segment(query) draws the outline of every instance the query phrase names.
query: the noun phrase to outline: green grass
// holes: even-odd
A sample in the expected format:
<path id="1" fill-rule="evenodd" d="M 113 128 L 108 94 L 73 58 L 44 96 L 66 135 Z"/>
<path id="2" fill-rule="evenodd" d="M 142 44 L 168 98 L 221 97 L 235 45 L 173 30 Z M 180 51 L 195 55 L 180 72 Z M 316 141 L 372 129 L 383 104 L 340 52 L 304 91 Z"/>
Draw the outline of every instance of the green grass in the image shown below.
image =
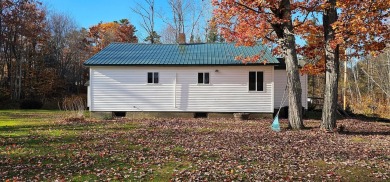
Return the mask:
<path id="1" fill-rule="evenodd" d="M 361 143 L 368 142 L 370 141 L 364 138 L 360 137 L 355 136 L 357 137 L 353 137 L 349 140 L 352 142 L 357 143 Z"/>
<path id="2" fill-rule="evenodd" d="M 333 164 L 329 164 L 322 160 L 316 160 L 311 163 L 310 166 L 323 173 L 324 174 L 321 175 L 326 176 L 326 174 L 332 174 L 334 175 L 343 177 L 344 179 L 348 179 L 348 181 L 358 182 L 361 181 L 381 181 L 381 179 L 380 178 L 376 178 L 371 175 L 372 171 L 364 167 L 358 165 L 354 166 L 346 166 L 340 163 Z M 379 171 L 384 172 L 386 171 L 379 169 Z M 322 180 L 319 178 L 317 178 L 318 181 Z"/>
<path id="3" fill-rule="evenodd" d="M 152 182 L 153 181 L 157 182 L 164 181 L 169 181 L 173 175 L 177 172 L 190 168 L 191 164 L 191 163 L 184 161 L 179 162 L 175 161 L 172 161 L 165 163 L 163 166 L 155 168 L 153 173 L 150 178 Z"/>

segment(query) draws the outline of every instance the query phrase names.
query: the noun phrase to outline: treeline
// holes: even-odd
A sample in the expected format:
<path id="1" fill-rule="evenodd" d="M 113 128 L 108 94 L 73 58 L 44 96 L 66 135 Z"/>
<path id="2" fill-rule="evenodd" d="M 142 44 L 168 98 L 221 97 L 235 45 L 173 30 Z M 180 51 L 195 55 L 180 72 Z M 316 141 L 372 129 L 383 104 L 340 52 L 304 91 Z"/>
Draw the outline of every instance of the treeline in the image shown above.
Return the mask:
<path id="1" fill-rule="evenodd" d="M 388 49 L 383 53 L 375 57 L 367 57 L 359 61 L 354 63 L 350 62 L 347 68 L 347 84 L 346 93 L 347 103 L 350 107 L 351 111 L 355 113 L 385 118 L 390 118 L 390 53 L 390 49 Z M 340 81 L 340 85 L 342 84 Z"/>
<path id="2" fill-rule="evenodd" d="M 386 49 L 376 57 L 368 56 L 358 60 L 348 60 L 346 65 L 347 67 L 345 75 L 344 72 L 344 62 L 340 66 L 340 73 L 338 94 L 339 96 L 338 101 L 340 106 L 343 105 L 343 96 L 345 91 L 347 110 L 356 114 L 385 118 L 390 118 L 390 49 Z M 319 98 L 323 98 L 324 94 L 324 87 L 325 85 L 323 72 L 318 74 L 309 74 L 308 86 L 309 97 Z M 344 77 L 346 74 L 346 83 L 344 87 Z"/>
<path id="3" fill-rule="evenodd" d="M 106 23 L 101 23 L 88 29 L 83 28 L 79 29 L 73 19 L 64 14 L 54 13 L 48 14 L 42 4 L 35 0 L 0 0 L 0 101 L 3 105 L 10 102 L 18 102 L 24 100 L 30 100 L 43 101 L 47 99 L 62 98 L 68 95 L 75 94 L 86 93 L 84 85 L 88 79 L 88 70 L 82 63 L 95 53 L 111 42 L 138 42 L 138 38 L 134 36 L 135 28 L 128 20 L 124 19 L 116 22 Z"/>

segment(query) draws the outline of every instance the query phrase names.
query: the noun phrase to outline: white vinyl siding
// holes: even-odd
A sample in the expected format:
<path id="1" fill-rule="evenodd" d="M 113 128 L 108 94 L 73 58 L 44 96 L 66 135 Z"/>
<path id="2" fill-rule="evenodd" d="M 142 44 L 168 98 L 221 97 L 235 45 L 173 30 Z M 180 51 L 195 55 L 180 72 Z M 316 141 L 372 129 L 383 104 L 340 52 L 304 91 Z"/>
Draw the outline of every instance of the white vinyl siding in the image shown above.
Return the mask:
<path id="1" fill-rule="evenodd" d="M 273 113 L 273 66 L 190 66 L 180 67 L 132 66 L 110 67 L 96 66 L 91 68 L 91 107 L 91 111 L 168 111 L 191 112 L 260 112 Z M 264 91 L 260 92 L 248 92 L 248 77 L 249 71 L 260 71 L 264 73 Z M 145 75 L 149 72 L 159 72 L 159 83 L 155 85 L 145 83 Z M 210 84 L 198 85 L 198 72 L 209 73 L 210 80 Z"/>
<path id="2" fill-rule="evenodd" d="M 287 80 L 287 74 L 285 70 L 274 70 L 275 87 L 275 91 L 274 102 L 275 108 L 279 108 L 279 107 L 281 104 L 285 88 L 286 88 Z M 302 92 L 302 104 L 307 110 L 307 75 L 300 75 L 301 84 Z M 287 99 L 281 107 L 288 106 L 288 99 Z"/>

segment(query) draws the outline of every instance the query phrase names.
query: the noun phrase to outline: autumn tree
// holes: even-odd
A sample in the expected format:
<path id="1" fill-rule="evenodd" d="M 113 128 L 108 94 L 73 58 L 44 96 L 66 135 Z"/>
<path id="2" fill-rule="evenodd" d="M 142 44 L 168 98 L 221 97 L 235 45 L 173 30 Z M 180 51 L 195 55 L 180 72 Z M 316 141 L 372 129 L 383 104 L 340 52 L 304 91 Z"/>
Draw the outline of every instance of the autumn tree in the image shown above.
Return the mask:
<path id="1" fill-rule="evenodd" d="M 217 8 L 214 12 L 216 21 L 221 27 L 221 34 L 225 37 L 227 41 L 236 41 L 236 45 L 253 46 L 259 41 L 269 45 L 275 44 L 279 45 L 272 51 L 276 54 L 280 54 L 285 58 L 287 75 L 287 93 L 289 97 L 289 125 L 294 129 L 301 129 L 304 127 L 302 119 L 302 114 L 301 87 L 298 69 L 298 61 L 295 42 L 295 28 L 292 22 L 292 14 L 295 12 L 301 12 L 302 15 L 306 15 L 308 10 L 313 5 L 287 0 L 280 0 L 276 1 L 272 0 L 255 1 L 227 0 L 218 1 L 214 0 L 213 3 Z M 244 60 L 258 61 L 261 53 L 260 54 Z"/>
<path id="2" fill-rule="evenodd" d="M 325 75 L 324 105 L 323 109 L 321 127 L 328 131 L 333 131 L 336 126 L 336 115 L 338 92 L 339 62 L 341 57 L 357 58 L 369 55 L 375 55 L 383 50 L 389 42 L 389 37 L 390 33 L 388 25 L 390 2 L 386 0 L 372 1 L 363 1 L 359 0 L 349 1 L 325 0 L 327 1 L 313 1 L 316 5 L 315 11 L 317 16 L 322 16 L 322 22 L 310 21 L 305 22 L 297 32 L 308 40 L 309 44 L 305 46 L 303 54 L 308 55 L 313 54 L 314 51 L 323 56 L 322 60 L 308 68 L 323 68 Z M 340 49 L 348 49 L 348 55 L 343 55 L 344 51 L 340 51 Z M 318 40 L 318 35 L 322 35 L 324 39 Z M 300 22 L 295 23 L 300 25 Z M 316 39 L 319 41 L 312 41 Z"/>
<path id="3" fill-rule="evenodd" d="M 137 43 L 138 39 L 135 35 L 136 30 L 134 26 L 126 19 L 121 19 L 123 20 L 105 23 L 100 23 L 97 25 L 93 26 L 89 28 L 89 35 L 91 39 L 92 37 L 95 47 L 95 52 L 96 52 L 102 49 L 112 42 L 122 42 Z"/>
<path id="4" fill-rule="evenodd" d="M 324 102 L 322 116 L 321 128 L 332 131 L 336 126 L 336 113 L 337 105 L 338 85 L 339 63 L 339 54 L 340 48 L 338 44 L 334 44 L 333 41 L 335 41 L 336 36 L 335 34 L 335 30 L 332 26 L 337 20 L 337 15 L 336 0 L 327 0 L 325 6 L 323 13 L 323 28 L 324 32 L 325 54 L 325 81 Z"/>
<path id="5" fill-rule="evenodd" d="M 325 2 L 324 9 L 323 24 L 324 28 L 326 64 L 326 81 L 324 103 L 324 107 L 322 117 L 322 122 L 321 127 L 327 130 L 333 130 L 336 126 L 336 114 L 335 107 L 337 103 L 337 80 L 339 72 L 338 65 L 340 54 L 339 50 L 341 46 L 351 50 L 351 54 L 346 56 L 363 56 L 371 54 L 375 55 L 384 49 L 389 42 L 390 35 L 389 18 L 390 2 L 386 0 L 372 1 L 364 1 L 360 0 L 354 1 L 346 1 L 330 0 Z"/>
<path id="6" fill-rule="evenodd" d="M 0 43 L 0 93 L 1 101 L 23 102 L 23 100 L 31 100 L 43 102 L 47 99 L 57 98 L 69 94 L 80 93 L 80 89 L 85 81 L 84 72 L 86 69 L 82 64 L 90 55 L 89 44 L 86 40 L 88 33 L 86 30 L 78 30 L 73 20 L 67 15 L 56 13 L 47 14 L 45 9 L 39 1 L 31 0 L 0 0 L 1 7 L 0 22 L 1 26 Z"/>
<path id="7" fill-rule="evenodd" d="M 47 99 L 60 98 L 70 94 L 77 94 L 81 92 L 88 75 L 87 69 L 83 66 L 83 62 L 89 58 L 94 53 L 112 41 L 119 42 L 138 42 L 137 37 L 134 36 L 135 28 L 128 20 L 124 19 L 117 22 L 103 23 L 91 28 L 91 32 L 84 29 L 78 29 L 73 20 L 67 15 L 53 12 L 48 15 L 45 9 L 39 1 L 35 0 L 0 0 L 0 102 L 23 102 L 23 100 L 31 100 L 44 102 Z"/>
<path id="8" fill-rule="evenodd" d="M 36 70 L 40 68 L 42 57 L 42 50 L 48 37 L 48 33 L 45 31 L 46 25 L 46 13 L 41 6 L 40 2 L 33 0 L 2 0 L 1 3 L 1 12 L 0 16 L 1 22 L 1 41 L 0 46 L 1 62 L 4 66 L 1 79 L 6 81 L 7 84 L 4 85 L 5 89 L 9 91 L 11 99 L 17 101 L 23 98 L 28 94 L 25 93 L 33 93 L 38 78 L 37 74 L 42 73 Z"/>

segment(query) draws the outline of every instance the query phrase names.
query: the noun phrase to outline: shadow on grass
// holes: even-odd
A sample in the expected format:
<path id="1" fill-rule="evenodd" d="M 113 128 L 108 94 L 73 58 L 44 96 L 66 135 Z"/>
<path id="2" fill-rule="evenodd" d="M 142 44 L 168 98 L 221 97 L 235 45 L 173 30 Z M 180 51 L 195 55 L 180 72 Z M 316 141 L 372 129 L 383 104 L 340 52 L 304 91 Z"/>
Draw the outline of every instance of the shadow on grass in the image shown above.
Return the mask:
<path id="1" fill-rule="evenodd" d="M 78 131 L 86 130 L 86 127 L 93 127 L 98 125 L 100 124 L 89 124 L 77 125 L 57 124 L 45 124 L 43 125 L 24 125 L 8 126 L 4 126 L 0 127 L 0 132 L 5 133 L 3 132 L 8 132 L 27 131 L 45 131 L 49 129 L 52 130 L 62 130 L 75 131 L 80 130 Z"/>
<path id="2" fill-rule="evenodd" d="M 388 132 L 382 132 L 384 131 L 377 132 L 361 131 L 356 131 L 358 132 L 352 131 L 342 131 L 344 132 L 339 132 L 340 134 L 347 135 L 365 136 L 375 136 L 379 135 L 388 136 L 390 135 L 390 131 Z"/>
<path id="3" fill-rule="evenodd" d="M 339 114 L 338 112 L 337 117 L 338 120 L 345 119 L 356 119 L 367 122 L 379 122 L 390 123 L 390 119 L 388 118 L 382 118 L 378 116 L 380 115 L 374 114 L 370 115 L 356 114 L 348 112 L 348 115 L 351 117 L 346 117 Z M 322 114 L 322 110 L 310 110 L 312 111 L 307 111 L 304 118 L 307 119 L 317 120 L 321 120 Z"/>
<path id="4" fill-rule="evenodd" d="M 357 119 L 368 122 L 379 122 L 390 123 L 390 119 L 386 118 L 382 118 L 378 116 L 380 115 L 374 114 L 373 114 L 369 116 L 361 114 L 351 114 L 351 116 L 355 119 Z"/>

